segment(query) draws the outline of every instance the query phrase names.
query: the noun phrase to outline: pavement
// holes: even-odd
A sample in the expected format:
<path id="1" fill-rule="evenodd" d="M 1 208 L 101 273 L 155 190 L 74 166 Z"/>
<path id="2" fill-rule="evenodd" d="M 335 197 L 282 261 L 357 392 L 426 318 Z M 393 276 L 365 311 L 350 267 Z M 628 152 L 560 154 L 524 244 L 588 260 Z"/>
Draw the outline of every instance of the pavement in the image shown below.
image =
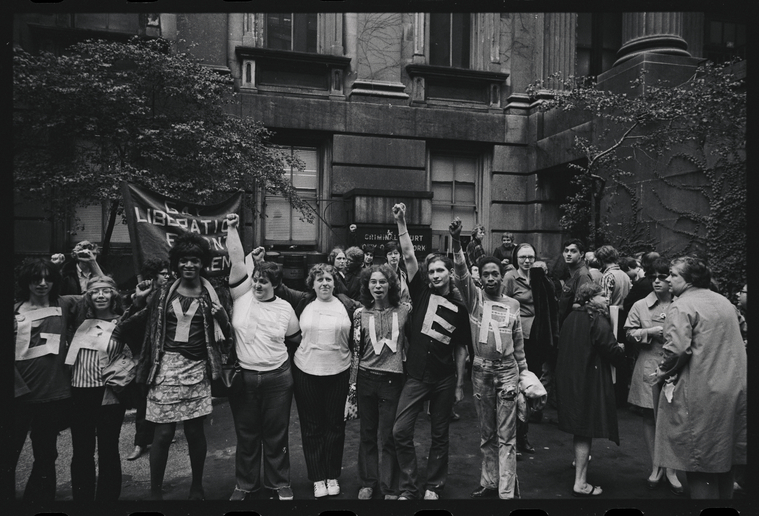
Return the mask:
<path id="1" fill-rule="evenodd" d="M 258 498 L 241 502 L 227 502 L 235 486 L 234 461 L 236 441 L 231 411 L 227 399 L 214 399 L 213 413 L 205 421 L 208 449 L 204 473 L 205 502 L 186 503 L 190 484 L 190 468 L 186 442 L 181 424 L 177 425 L 176 440 L 171 449 L 165 475 L 163 503 L 147 502 L 150 475 L 148 453 L 133 461 L 124 458 L 133 450 L 134 411 L 127 412 L 120 438 L 122 461 L 123 485 L 119 503 L 103 514 L 130 514 L 135 510 L 158 510 L 163 514 L 227 514 L 231 511 L 255 511 L 259 514 L 322 514 L 334 510 L 349 510 L 355 514 L 410 514 L 420 509 L 444 509 L 451 514 L 470 514 L 472 508 L 483 508 L 482 515 L 520 508 L 544 509 L 551 514 L 596 514 L 595 509 L 625 508 L 646 507 L 663 510 L 665 514 L 677 514 L 690 504 L 685 474 L 678 475 L 686 490 L 685 496 L 675 496 L 664 484 L 655 490 L 649 490 L 646 483 L 650 470 L 650 459 L 643 437 L 640 417 L 627 409 L 618 409 L 620 446 L 604 439 L 593 439 L 587 482 L 603 487 L 603 494 L 592 499 L 573 498 L 571 490 L 574 478 L 572 436 L 559 430 L 556 424 L 556 410 L 546 407 L 543 423 L 530 423 L 529 440 L 537 451 L 531 455 L 525 453 L 517 468 L 522 499 L 509 501 L 471 499 L 470 494 L 479 484 L 481 457 L 479 447 L 479 436 L 471 383 L 465 384 L 465 399 L 454 408 L 461 418 L 450 425 L 449 476 L 440 501 L 357 501 L 356 497 L 360 486 L 357 471 L 359 420 L 347 422 L 340 495 L 314 501 L 311 483 L 307 478 L 296 407 L 293 402 L 290 427 L 291 483 L 296 500 L 288 502 Z M 64 430 L 58 437 L 57 498 L 53 508 L 71 515 L 76 513 L 72 498 L 70 477 L 71 447 L 70 430 Z M 415 439 L 421 481 L 423 481 L 429 442 L 429 421 L 424 411 L 417 420 Z M 31 446 L 28 438 L 16 471 L 16 499 L 20 499 L 32 465 Z M 716 506 L 733 506 L 749 502 L 747 494 L 737 492 L 734 499 Z M 14 506 L 20 513 L 39 514 L 41 508 L 32 509 L 19 504 Z"/>

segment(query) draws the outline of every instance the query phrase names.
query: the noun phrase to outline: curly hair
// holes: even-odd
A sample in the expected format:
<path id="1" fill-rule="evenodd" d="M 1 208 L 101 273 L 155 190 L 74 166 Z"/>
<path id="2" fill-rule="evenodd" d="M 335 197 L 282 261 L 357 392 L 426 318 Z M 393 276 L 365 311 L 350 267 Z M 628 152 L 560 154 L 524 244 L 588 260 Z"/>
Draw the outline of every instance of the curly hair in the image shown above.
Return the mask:
<path id="1" fill-rule="evenodd" d="M 374 299 L 369 289 L 369 282 L 373 273 L 378 272 L 384 275 L 388 282 L 388 299 L 391 306 L 396 307 L 400 304 L 400 283 L 397 275 L 389 265 L 385 264 L 373 265 L 362 270 L 360 278 L 360 283 L 361 287 L 360 294 L 360 302 L 367 308 L 371 307 L 374 303 Z"/>
<path id="2" fill-rule="evenodd" d="M 481 224 L 476 224 L 478 225 L 475 225 L 471 232 L 471 237 L 474 238 L 476 237 L 479 230 L 485 231 L 485 227 Z"/>
<path id="3" fill-rule="evenodd" d="M 583 307 L 590 316 L 592 318 L 599 314 L 604 315 L 608 317 L 608 307 L 601 307 L 591 302 L 592 299 L 597 295 L 603 293 L 603 288 L 595 282 L 589 282 L 583 284 L 578 288 L 573 302 Z"/>
<path id="4" fill-rule="evenodd" d="M 324 263 L 318 263 L 313 265 L 309 271 L 306 281 L 309 290 L 313 290 L 316 277 L 326 274 L 329 274 L 334 280 L 336 272 L 335 268 L 332 265 Z"/>
<path id="5" fill-rule="evenodd" d="M 36 258 L 26 261 L 21 267 L 17 281 L 19 289 L 19 300 L 27 302 L 30 298 L 30 292 L 29 287 L 31 283 L 37 283 L 44 277 L 46 281 L 52 283 L 52 286 L 49 295 L 49 300 L 54 301 L 58 299 L 61 280 L 61 275 L 59 269 L 48 258 Z"/>
<path id="6" fill-rule="evenodd" d="M 168 259 L 158 258 L 152 258 L 145 261 L 142 266 L 140 271 L 142 276 L 143 280 L 155 279 L 160 271 L 164 269 L 170 269 L 170 264 Z"/>
<path id="7" fill-rule="evenodd" d="M 496 264 L 500 273 L 502 277 L 504 274 L 503 266 L 500 260 L 491 255 L 484 255 L 479 257 L 476 264 L 481 274 L 483 269 L 486 264 L 491 263 Z"/>
<path id="8" fill-rule="evenodd" d="M 694 287 L 701 288 L 710 288 L 711 282 L 711 271 L 704 261 L 698 258 L 690 256 L 684 256 L 673 259 L 670 264 L 670 267 L 678 267 L 681 275 L 686 282 L 691 283 Z"/>
<path id="9" fill-rule="evenodd" d="M 173 245 L 169 251 L 169 259 L 172 271 L 178 271 L 178 263 L 180 258 L 188 256 L 194 256 L 199 258 L 204 268 L 210 264 L 211 256 L 210 245 L 206 239 L 196 233 L 188 232 L 184 232 L 175 239 Z"/>

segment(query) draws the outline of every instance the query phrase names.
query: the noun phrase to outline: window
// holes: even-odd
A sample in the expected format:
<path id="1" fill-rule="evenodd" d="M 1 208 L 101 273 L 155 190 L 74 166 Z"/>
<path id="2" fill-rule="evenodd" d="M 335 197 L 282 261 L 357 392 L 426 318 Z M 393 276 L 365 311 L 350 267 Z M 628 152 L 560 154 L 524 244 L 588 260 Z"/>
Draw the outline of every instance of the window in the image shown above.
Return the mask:
<path id="1" fill-rule="evenodd" d="M 266 244 L 277 245 L 317 245 L 317 224 L 300 220 L 301 215 L 298 211 L 293 209 L 285 198 L 267 193 L 265 199 L 264 239 Z M 319 180 L 318 168 L 318 153 L 315 147 L 299 147 L 289 146 L 284 148 L 305 163 L 305 167 L 302 171 L 286 166 L 287 172 L 299 196 L 308 201 L 312 207 L 316 209 L 316 204 Z"/>
<path id="2" fill-rule="evenodd" d="M 107 227 L 109 215 L 109 211 L 104 204 L 95 204 L 84 207 L 77 207 L 76 212 L 76 234 L 72 236 L 72 242 L 77 242 L 83 240 L 88 240 L 94 243 L 102 244 Z M 130 242 L 128 229 L 121 216 L 117 215 L 110 241 L 113 244 L 126 244 Z"/>
<path id="3" fill-rule="evenodd" d="M 272 49 L 317 53 L 317 13 L 270 13 L 265 15 L 266 39 L 266 47 Z"/>
<path id="4" fill-rule="evenodd" d="M 612 67 L 617 58 L 617 52 L 622 44 L 621 38 L 622 30 L 622 13 L 578 13 L 577 22 L 576 47 L 577 52 L 575 70 L 575 77 L 595 77 L 608 70 Z"/>
<path id="5" fill-rule="evenodd" d="M 470 68 L 470 34 L 471 28 L 470 13 L 430 13 L 430 49 L 429 64 L 433 65 L 463 68 Z"/>
<path id="6" fill-rule="evenodd" d="M 448 234 L 449 223 L 456 217 L 460 217 L 463 223 L 462 235 L 468 233 L 477 224 L 478 176 L 478 160 L 475 156 L 444 154 L 432 154 L 430 166 L 431 188 L 433 193 L 432 206 L 432 220 L 431 227 L 433 235 L 432 248 L 447 252 L 451 249 Z"/>
<path id="7" fill-rule="evenodd" d="M 707 14 L 705 22 L 704 55 L 706 58 L 716 63 L 721 63 L 729 60 L 735 57 L 746 59 L 746 27 L 745 23 L 740 23 L 734 20 L 724 20 L 718 15 L 713 15 Z"/>

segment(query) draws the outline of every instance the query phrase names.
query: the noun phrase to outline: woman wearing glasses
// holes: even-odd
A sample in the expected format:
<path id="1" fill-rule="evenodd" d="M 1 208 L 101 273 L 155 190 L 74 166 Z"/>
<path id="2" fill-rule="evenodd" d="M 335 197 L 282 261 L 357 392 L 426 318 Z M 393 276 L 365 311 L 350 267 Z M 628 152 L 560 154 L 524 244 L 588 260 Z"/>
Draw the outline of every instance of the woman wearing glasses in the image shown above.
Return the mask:
<path id="1" fill-rule="evenodd" d="M 119 438 L 126 407 L 118 401 L 107 386 L 102 374 L 104 366 L 113 361 L 123 348 L 123 341 L 112 337 L 119 317 L 123 312 L 122 301 L 114 280 L 106 276 L 95 276 L 88 281 L 85 293 L 79 301 L 74 322 L 75 332 L 64 363 L 71 366 L 71 433 L 73 452 L 71 467 L 72 494 L 74 501 L 114 501 L 118 499 L 121 489 L 121 468 L 119 450 Z M 94 455 L 96 442 L 98 451 L 98 471 L 97 480 Z"/>
<path id="2" fill-rule="evenodd" d="M 530 270 L 536 259 L 536 250 L 530 243 L 520 243 L 513 249 L 512 260 L 517 264 L 517 268 L 509 271 L 504 275 L 503 283 L 506 295 L 518 301 L 520 305 L 520 313 L 525 353 L 528 369 L 540 377 L 543 364 L 548 358 L 541 348 L 530 338 L 535 314 L 535 308 L 530 278 Z M 518 456 L 522 453 L 535 454 L 535 449 L 529 442 L 527 438 L 528 428 L 528 421 L 517 420 L 517 448 Z"/>
<path id="3" fill-rule="evenodd" d="M 663 331 L 667 311 L 672 300 L 671 285 L 667 279 L 669 275 L 669 261 L 663 258 L 659 258 L 653 262 L 653 292 L 633 304 L 624 326 L 628 342 L 639 351 L 632 374 L 628 400 L 642 417 L 643 433 L 652 462 L 652 471 L 646 482 L 650 490 L 657 488 L 664 477 L 665 469 L 653 465 L 654 442 L 655 432 L 654 405 L 652 389 L 656 382 L 656 370 L 661 357 L 664 342 Z M 677 478 L 675 470 L 666 467 L 666 479 L 672 492 L 677 495 L 683 495 L 683 487 Z"/>

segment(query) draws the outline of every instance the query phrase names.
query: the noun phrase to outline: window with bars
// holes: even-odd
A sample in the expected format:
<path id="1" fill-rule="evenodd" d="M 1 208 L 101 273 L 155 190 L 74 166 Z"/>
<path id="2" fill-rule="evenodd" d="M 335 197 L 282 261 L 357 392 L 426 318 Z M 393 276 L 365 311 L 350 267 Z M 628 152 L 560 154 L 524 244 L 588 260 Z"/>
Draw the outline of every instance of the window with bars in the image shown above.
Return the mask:
<path id="1" fill-rule="evenodd" d="M 317 13 L 266 13 L 265 18 L 265 25 L 266 47 L 272 49 L 317 53 Z"/>
<path id="2" fill-rule="evenodd" d="M 317 225 L 313 222 L 300 220 L 301 214 L 292 208 L 285 197 L 265 193 L 264 241 L 268 245 L 317 245 Z M 318 151 L 316 147 L 305 147 L 288 146 L 282 147 L 305 163 L 305 167 L 302 171 L 285 164 L 286 170 L 299 196 L 308 202 L 315 210 L 318 193 L 319 178 Z"/>
<path id="3" fill-rule="evenodd" d="M 445 252 L 451 252 L 451 245 L 448 230 L 449 224 L 455 217 L 459 217 L 463 223 L 463 229 L 462 234 L 468 234 L 474 227 L 477 222 L 479 177 L 479 167 L 478 160 L 475 156 L 438 153 L 431 155 L 430 168 L 431 189 L 433 193 L 432 208 L 432 221 L 431 226 L 433 238 L 432 248 Z"/>
<path id="4" fill-rule="evenodd" d="M 471 15 L 467 13 L 431 13 L 429 30 L 430 44 L 429 64 L 433 65 L 466 68 L 470 68 L 470 53 Z"/>

